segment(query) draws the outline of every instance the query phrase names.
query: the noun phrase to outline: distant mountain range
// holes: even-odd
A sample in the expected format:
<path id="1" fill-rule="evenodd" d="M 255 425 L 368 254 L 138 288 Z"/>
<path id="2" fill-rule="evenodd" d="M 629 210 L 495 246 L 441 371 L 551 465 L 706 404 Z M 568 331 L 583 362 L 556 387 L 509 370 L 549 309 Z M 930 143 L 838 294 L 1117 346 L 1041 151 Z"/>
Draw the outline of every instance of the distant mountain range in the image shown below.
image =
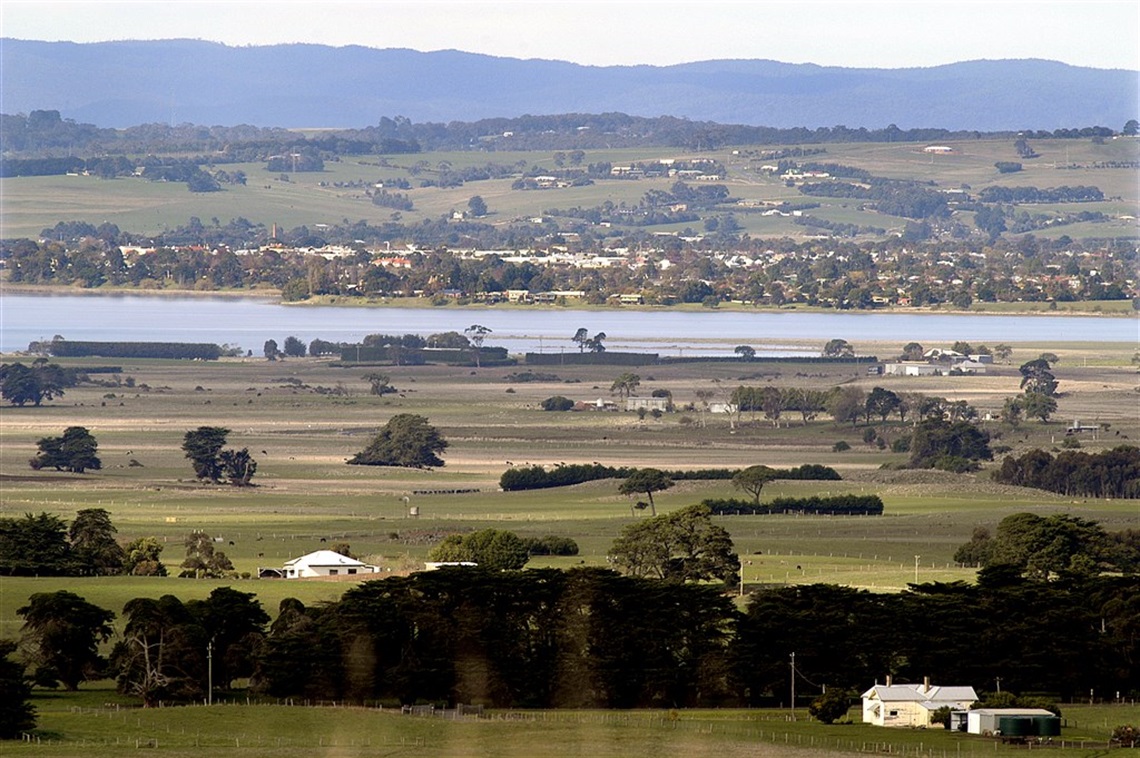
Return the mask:
<path id="1" fill-rule="evenodd" d="M 756 60 L 717 60 L 670 66 L 586 66 L 563 62 L 506 58 L 452 51 L 431 52 L 297 44 L 239 48 L 195 40 L 128 41 L 85 44 L 4 39 L 0 40 L 0 112 L 12 114 L 56 109 L 66 118 L 110 128 L 152 123 L 349 128 L 377 124 L 381 117 L 405 116 L 416 122 L 442 122 L 535 114 L 616 112 L 649 117 L 668 115 L 696 120 L 786 128 L 832 126 L 879 128 L 889 125 L 987 131 L 1070 128 L 1097 125 L 1118 129 L 1138 114 L 1138 71 L 1090 69 L 1044 60 L 972 61 L 928 68 L 856 69 Z"/>

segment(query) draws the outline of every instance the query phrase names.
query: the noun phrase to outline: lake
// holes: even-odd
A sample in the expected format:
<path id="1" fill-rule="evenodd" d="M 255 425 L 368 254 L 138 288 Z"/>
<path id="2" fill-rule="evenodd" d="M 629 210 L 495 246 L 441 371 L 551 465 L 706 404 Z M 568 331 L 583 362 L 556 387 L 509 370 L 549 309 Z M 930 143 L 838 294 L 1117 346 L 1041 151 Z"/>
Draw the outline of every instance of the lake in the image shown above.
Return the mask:
<path id="1" fill-rule="evenodd" d="M 123 295 L 44 295 L 20 293 L 0 297 L 0 352 L 25 351 L 30 342 L 59 336 L 78 341 L 160 341 L 205 342 L 239 346 L 260 356 L 265 341 L 272 338 L 282 345 L 286 336 L 296 336 L 306 344 L 315 338 L 336 342 L 357 342 L 370 333 L 430 335 L 480 324 L 492 330 L 485 344 L 506 346 L 511 353 L 577 351 L 570 338 L 579 327 L 608 334 L 605 345 L 610 350 L 654 351 L 663 355 L 730 354 L 736 345 L 748 344 L 761 355 L 816 355 L 828 339 L 845 338 L 858 349 L 861 341 L 915 342 L 947 346 L 957 340 L 988 344 L 1020 342 L 1138 342 L 1140 322 L 1133 318 L 861 312 L 857 313 L 703 311 L 579 310 L 552 308 L 517 309 L 473 308 L 290 306 L 254 298 Z"/>

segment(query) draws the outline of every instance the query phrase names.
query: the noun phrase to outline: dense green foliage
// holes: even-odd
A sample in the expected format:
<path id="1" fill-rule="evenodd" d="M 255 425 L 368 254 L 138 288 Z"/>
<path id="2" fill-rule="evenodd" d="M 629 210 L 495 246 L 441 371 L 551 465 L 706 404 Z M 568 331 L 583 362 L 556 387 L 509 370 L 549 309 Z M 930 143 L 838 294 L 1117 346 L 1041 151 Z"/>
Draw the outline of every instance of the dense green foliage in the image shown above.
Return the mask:
<path id="1" fill-rule="evenodd" d="M 1109 534 L 1098 523 L 1060 513 L 1044 517 L 1029 513 L 1018 513 L 1006 517 L 999 524 L 994 538 L 983 528 L 976 529 L 971 540 L 956 551 L 954 558 L 957 562 L 991 570 L 1012 571 L 1031 579 L 1048 580 L 1060 577 L 1085 577 L 1108 571 L 1132 574 L 1140 571 L 1140 532 L 1132 529 Z"/>
<path id="2" fill-rule="evenodd" d="M 365 449 L 351 458 L 347 463 L 357 465 L 371 465 L 425 468 L 445 465 L 439 454 L 448 448 L 447 442 L 436 428 L 429 423 L 427 418 L 419 415 L 403 413 L 393 416 Z"/>
<path id="3" fill-rule="evenodd" d="M 703 504 L 690 506 L 673 512 L 627 525 L 612 545 L 609 556 L 614 566 L 624 573 L 637 577 L 647 577 L 676 582 L 718 580 L 731 587 L 739 581 L 740 562 L 728 532 L 712 522 L 710 509 Z"/>
<path id="4" fill-rule="evenodd" d="M 718 704 L 724 696 L 728 637 L 734 612 L 730 601 L 712 587 L 656 582 L 594 569 L 489 572 L 478 569 L 444 569 L 366 583 L 348 591 L 338 603 L 308 609 L 293 601 L 275 624 L 261 656 L 255 683 L 273 696 L 363 701 L 478 703 L 503 707 L 677 707 Z"/>
<path id="5" fill-rule="evenodd" d="M 136 598 L 126 603 L 122 613 L 126 621 L 122 635 L 113 648 L 110 663 L 120 692 L 138 697 L 149 707 L 165 701 L 189 701 L 201 698 L 207 691 L 211 666 L 215 687 L 228 689 L 234 679 L 253 674 L 253 657 L 261 644 L 269 618 L 253 594 L 221 587 L 212 591 L 207 599 L 184 602 L 171 594 L 157 598 Z"/>
<path id="6" fill-rule="evenodd" d="M 615 478 L 626 478 L 636 471 L 636 467 L 614 467 L 594 463 L 559 465 L 548 470 L 540 465 L 507 469 L 500 477 L 500 487 L 505 491 L 517 491 L 568 486 L 597 480 Z M 806 464 L 790 469 L 773 469 L 776 479 L 805 480 L 840 480 L 841 476 L 834 468 L 818 464 Z M 740 469 L 717 468 L 705 469 L 670 470 L 664 473 L 673 481 L 694 480 L 731 480 L 740 473 Z"/>
<path id="7" fill-rule="evenodd" d="M 780 497 L 763 504 L 757 502 L 737 499 L 704 499 L 701 504 L 710 509 L 713 515 L 763 515 L 775 513 L 797 513 L 827 515 L 882 515 L 885 506 L 878 495 L 859 495 L 850 494 L 833 496 L 814 496 L 802 498 Z"/>
<path id="8" fill-rule="evenodd" d="M 429 560 L 443 562 L 471 562 L 486 570 L 508 570 L 521 569 L 527 562 L 531 553 L 529 544 L 513 532 L 495 529 L 485 529 L 468 534 L 456 534 L 450 535 L 432 549 L 428 556 Z"/>
<path id="9" fill-rule="evenodd" d="M 500 707 L 672 707 L 774 703 L 787 692 L 788 656 L 795 651 L 797 669 L 806 679 L 836 689 L 862 689 L 886 672 L 910 681 L 986 682 L 1000 675 L 1004 690 L 1053 693 L 1061 698 L 1127 687 L 1137 674 L 1137 643 L 1130 627 L 1140 589 L 1134 578 L 1108 578 L 1043 584 L 1006 576 L 973 586 L 962 583 L 918 585 L 896 596 L 821 584 L 769 589 L 752 594 L 742 615 L 720 591 L 710 586 L 625 577 L 599 569 L 487 572 L 477 569 L 446 569 L 365 583 L 347 592 L 340 602 L 307 608 L 289 599 L 258 657 L 255 685 L 273 696 L 355 701 L 478 703 Z"/>
<path id="10" fill-rule="evenodd" d="M 25 677 L 25 666 L 12 658 L 17 645 L 13 640 L 0 639 L 0 692 L 4 692 L 4 697 L 0 698 L 0 739 L 13 739 L 34 728 L 36 724 L 36 708 L 30 704 L 31 686 Z"/>
<path id="11" fill-rule="evenodd" d="M 1040 449 L 1029 451 L 1018 457 L 1007 456 L 993 475 L 995 480 L 1002 483 L 1047 490 L 1070 496 L 1085 496 L 1101 498 L 1140 498 L 1140 448 L 1129 445 L 1123 445 L 1096 454 L 1077 451 L 1062 451 L 1054 455 Z"/>
<path id="12" fill-rule="evenodd" d="M 976 470 L 978 460 L 991 460 L 993 455 L 989 445 L 989 434 L 968 421 L 949 422 L 938 419 L 929 419 L 919 424 L 911 437 L 909 465 L 914 468 L 935 468 L 957 472 Z"/>
<path id="13" fill-rule="evenodd" d="M 63 590 L 52 593 L 36 593 L 31 596 L 27 605 L 18 609 L 17 613 L 25 619 L 21 643 L 35 665 L 34 680 L 42 686 L 55 686 L 57 681 L 70 691 L 76 690 L 81 682 L 102 677 L 107 661 L 98 653 L 98 645 L 110 639 L 113 634 L 112 621 L 116 614 L 92 604 L 72 592 Z"/>
<path id="14" fill-rule="evenodd" d="M 63 395 L 65 387 L 74 385 L 76 381 L 75 373 L 64 370 L 59 365 L 49 363 L 44 359 L 37 359 L 30 367 L 18 362 L 11 364 L 0 364 L 0 396 L 12 404 L 22 407 L 30 402 L 35 406 L 39 407 L 44 399 L 49 400 Z"/>
<path id="15" fill-rule="evenodd" d="M 21 518 L 0 518 L 0 575 L 29 576 L 105 576 L 123 574 L 148 575 L 166 575 L 159 558 L 164 546 L 154 537 L 143 537 L 135 540 L 124 549 L 115 539 L 117 530 L 111 522 L 108 511 L 100 508 L 80 509 L 70 527 L 59 517 L 45 513 L 37 515 L 27 514 Z"/>
<path id="16" fill-rule="evenodd" d="M 45 343 L 52 355 L 58 357 L 75 357 L 96 356 L 122 358 L 149 358 L 199 360 L 216 360 L 222 356 L 221 346 L 211 343 L 139 342 L 104 342 L 61 340 L 55 340 Z"/>
<path id="17" fill-rule="evenodd" d="M 0 575 L 25 576 L 57 576 L 71 574 L 70 550 L 65 523 L 58 517 L 44 512 L 36 516 L 27 513 L 23 518 L 0 518 Z"/>
<path id="18" fill-rule="evenodd" d="M 29 461 L 30 466 L 37 471 L 45 467 L 51 467 L 58 471 L 65 471 L 82 474 L 86 469 L 100 470 L 102 466 L 101 461 L 96 454 L 98 445 L 94 436 L 84 427 L 74 426 L 66 429 L 61 437 L 49 437 L 40 439 L 37 444 L 38 454 Z"/>

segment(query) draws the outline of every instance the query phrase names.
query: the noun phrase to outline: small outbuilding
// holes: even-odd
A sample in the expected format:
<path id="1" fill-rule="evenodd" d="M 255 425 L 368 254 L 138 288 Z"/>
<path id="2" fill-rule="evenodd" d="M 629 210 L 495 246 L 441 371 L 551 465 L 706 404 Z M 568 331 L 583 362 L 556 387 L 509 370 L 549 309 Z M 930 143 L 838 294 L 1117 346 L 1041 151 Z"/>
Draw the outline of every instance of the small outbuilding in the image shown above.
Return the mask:
<path id="1" fill-rule="evenodd" d="M 330 550 L 320 550 L 288 561 L 284 564 L 283 573 L 284 578 L 290 579 L 371 574 L 379 573 L 379 568 Z"/>
<path id="2" fill-rule="evenodd" d="M 1010 738 L 1029 737 L 1047 737 L 1060 735 L 1060 719 L 1049 710 L 1034 708 L 981 708 L 961 713 L 952 713 L 951 727 L 972 734 Z"/>
<path id="3" fill-rule="evenodd" d="M 877 684 L 862 694 L 863 708 L 863 722 L 880 726 L 921 728 L 930 726 L 933 713 L 943 707 L 948 707 L 952 710 L 966 710 L 979 698 L 971 686 L 932 686 L 927 678 L 922 684 L 893 684 L 888 676 L 887 684 Z"/>

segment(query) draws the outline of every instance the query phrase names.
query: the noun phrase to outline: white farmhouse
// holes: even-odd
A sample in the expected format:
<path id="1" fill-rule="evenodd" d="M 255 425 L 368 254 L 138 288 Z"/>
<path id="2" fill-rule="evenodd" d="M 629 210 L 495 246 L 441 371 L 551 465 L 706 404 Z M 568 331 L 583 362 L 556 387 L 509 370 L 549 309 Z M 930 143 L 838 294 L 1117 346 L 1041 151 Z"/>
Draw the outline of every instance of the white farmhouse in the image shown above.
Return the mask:
<path id="1" fill-rule="evenodd" d="M 317 577 L 356 575 L 379 573 L 379 567 L 367 564 L 360 561 L 340 554 L 330 550 L 321 550 L 287 561 L 284 565 L 283 574 L 286 579 L 310 578 Z"/>
<path id="2" fill-rule="evenodd" d="M 923 683 L 894 685 L 888 676 L 886 684 L 876 684 L 862 695 L 863 709 L 863 722 L 880 726 L 891 726 L 916 728 L 930 726 L 932 713 L 943 707 L 948 707 L 953 710 L 966 710 L 977 700 L 977 694 L 971 686 L 932 686 L 927 678 Z"/>

